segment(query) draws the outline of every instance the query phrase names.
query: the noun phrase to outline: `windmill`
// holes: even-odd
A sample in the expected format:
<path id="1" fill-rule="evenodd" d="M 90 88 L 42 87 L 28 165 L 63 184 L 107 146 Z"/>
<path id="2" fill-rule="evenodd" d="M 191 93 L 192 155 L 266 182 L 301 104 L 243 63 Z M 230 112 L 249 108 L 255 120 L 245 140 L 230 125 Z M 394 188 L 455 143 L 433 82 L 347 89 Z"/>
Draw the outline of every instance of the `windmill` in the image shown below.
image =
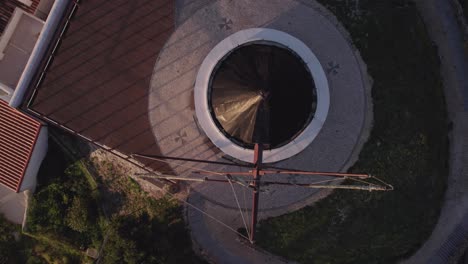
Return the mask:
<path id="1" fill-rule="evenodd" d="M 133 154 L 134 157 L 138 157 L 166 162 L 170 160 L 174 160 L 204 164 L 210 164 L 241 167 L 249 169 L 245 171 L 214 171 L 193 169 L 192 173 L 203 176 L 201 177 L 154 174 L 139 174 L 142 176 L 173 181 L 188 181 L 214 183 L 237 184 L 247 187 L 252 190 L 252 203 L 250 225 L 247 231 L 249 243 L 255 243 L 255 236 L 258 214 L 261 188 L 270 185 L 294 186 L 300 188 L 335 189 L 344 189 L 374 191 L 385 191 L 394 190 L 391 185 L 369 174 L 360 174 L 329 172 L 305 171 L 293 169 L 275 167 L 264 162 L 264 151 L 288 144 L 294 144 L 294 139 L 312 119 L 317 105 L 317 96 L 314 89 L 309 88 L 315 86 L 311 75 L 298 59 L 290 51 L 276 45 L 250 44 L 234 51 L 217 66 L 211 79 L 208 94 L 211 116 L 221 132 L 235 144 L 253 149 L 253 160 L 248 164 L 237 163 L 151 155 Z M 264 175 L 285 175 L 297 176 L 326 176 L 335 179 L 306 183 L 299 183 L 289 180 L 262 180 Z M 349 179 L 353 184 L 346 182 L 342 184 L 328 184 L 336 179 Z"/>

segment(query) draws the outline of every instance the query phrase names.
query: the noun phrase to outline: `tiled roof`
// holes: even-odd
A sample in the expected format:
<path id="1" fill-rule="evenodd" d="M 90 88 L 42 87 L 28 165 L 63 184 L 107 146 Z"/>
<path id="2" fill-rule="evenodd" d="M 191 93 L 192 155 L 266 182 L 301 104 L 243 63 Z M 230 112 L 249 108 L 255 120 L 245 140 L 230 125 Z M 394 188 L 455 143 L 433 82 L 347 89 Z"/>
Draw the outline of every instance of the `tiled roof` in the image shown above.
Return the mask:
<path id="1" fill-rule="evenodd" d="M 19 7 L 24 10 L 32 14 L 34 13 L 40 1 L 41 0 L 32 0 L 32 2 L 31 6 L 27 6 L 17 0 L 1 0 L 0 3 L 0 35 L 2 34 L 12 15 L 16 7 Z"/>
<path id="2" fill-rule="evenodd" d="M 159 149 L 153 135 L 148 115 L 148 96 L 151 77 L 159 53 L 174 29 L 174 0 L 88 0 L 78 2 L 78 6 L 58 47 L 36 94 L 29 108 L 74 131 L 101 144 L 126 154 L 136 153 L 157 154 Z M 146 165 L 154 162 L 141 160 Z"/>
<path id="3" fill-rule="evenodd" d="M 17 110 L 11 107 L 4 101 L 0 99 L 0 183 L 15 191 L 19 191 L 21 184 L 24 175 L 38 135 L 40 130 L 41 124 L 37 121 Z"/>

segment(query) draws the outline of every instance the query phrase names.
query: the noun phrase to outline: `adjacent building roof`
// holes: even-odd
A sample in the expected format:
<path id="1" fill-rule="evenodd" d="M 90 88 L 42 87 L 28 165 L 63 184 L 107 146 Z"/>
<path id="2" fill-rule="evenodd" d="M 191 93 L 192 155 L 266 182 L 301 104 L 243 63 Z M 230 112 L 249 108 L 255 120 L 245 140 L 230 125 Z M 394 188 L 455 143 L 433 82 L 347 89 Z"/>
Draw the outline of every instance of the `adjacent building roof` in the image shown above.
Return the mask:
<path id="1" fill-rule="evenodd" d="M 0 99 L 0 183 L 17 192 L 20 188 L 22 180 L 24 175 L 41 127 L 41 123 L 17 110 L 11 107 L 4 101 Z"/>
<path id="2" fill-rule="evenodd" d="M 0 7 L 0 34 L 2 34 L 8 23 L 16 7 L 19 7 L 24 10 L 32 14 L 34 13 L 39 4 L 40 0 L 37 0 L 27 1 L 32 3 L 29 6 L 17 0 L 1 0 Z"/>
<path id="3" fill-rule="evenodd" d="M 68 25 L 53 55 L 53 59 L 45 71 L 44 78 L 39 81 L 39 85 L 29 109 L 101 144 L 127 154 L 137 153 L 158 154 L 159 148 L 154 138 L 148 115 L 148 93 L 151 78 L 156 61 L 161 50 L 174 29 L 174 0 L 169 0 L 89 0 L 85 1 L 70 1 L 69 13 L 64 18 L 72 17 L 67 24 L 64 20 L 62 25 Z M 148 160 L 142 160 L 148 166 Z"/>

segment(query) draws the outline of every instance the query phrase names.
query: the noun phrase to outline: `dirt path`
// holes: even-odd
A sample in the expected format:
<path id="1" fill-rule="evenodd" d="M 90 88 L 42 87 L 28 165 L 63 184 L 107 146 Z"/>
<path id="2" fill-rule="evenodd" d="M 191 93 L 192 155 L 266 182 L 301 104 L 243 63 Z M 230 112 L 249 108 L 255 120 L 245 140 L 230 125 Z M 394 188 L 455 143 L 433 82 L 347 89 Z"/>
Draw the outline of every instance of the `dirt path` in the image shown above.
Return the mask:
<path id="1" fill-rule="evenodd" d="M 446 195 L 439 220 L 431 236 L 421 248 L 410 258 L 403 263 L 448 263 L 467 246 L 468 234 L 468 59 L 468 55 L 463 46 L 463 37 L 462 32 L 456 20 L 454 11 L 449 0 L 416 0 L 417 6 L 426 24 L 429 34 L 437 46 L 441 64 L 441 73 L 443 80 L 449 118 L 453 125 L 449 136 L 450 142 L 450 170 Z"/>

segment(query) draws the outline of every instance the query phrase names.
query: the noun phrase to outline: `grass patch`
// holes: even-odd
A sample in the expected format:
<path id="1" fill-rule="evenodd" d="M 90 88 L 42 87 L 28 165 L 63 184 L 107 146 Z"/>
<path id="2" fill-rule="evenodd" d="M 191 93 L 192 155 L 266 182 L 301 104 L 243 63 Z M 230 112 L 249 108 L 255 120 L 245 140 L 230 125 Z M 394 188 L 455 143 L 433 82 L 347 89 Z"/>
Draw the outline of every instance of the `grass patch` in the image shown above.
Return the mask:
<path id="1" fill-rule="evenodd" d="M 86 263 L 82 258 L 81 252 L 60 241 L 55 241 L 45 236 L 40 235 L 36 236 L 28 233 L 22 233 L 20 225 L 13 224 L 0 215 L 0 263 L 26 263 L 30 264 L 35 263 Z"/>
<path id="2" fill-rule="evenodd" d="M 304 263 L 392 263 L 413 253 L 428 237 L 437 221 L 446 186 L 448 171 L 448 152 L 446 112 L 437 54 L 414 5 L 409 1 L 400 0 L 390 1 L 362 1 L 318 0 L 334 13 L 350 33 L 363 58 L 374 81 L 372 94 L 374 106 L 374 126 L 369 140 L 365 145 L 358 161 L 350 172 L 366 172 L 377 176 L 394 185 L 395 191 L 387 193 L 373 193 L 350 191 L 337 191 L 314 205 L 293 213 L 261 221 L 258 231 L 258 245 L 274 253 Z"/>
<path id="3" fill-rule="evenodd" d="M 111 216 L 111 220 L 105 234 L 105 243 L 102 249 L 103 254 L 102 263 L 196 263 L 206 263 L 194 254 L 191 241 L 183 217 L 183 209 L 178 202 L 166 197 L 155 199 L 144 192 L 136 181 L 127 176 L 124 168 L 108 161 L 98 162 L 94 161 L 93 165 L 100 176 L 97 180 L 105 199 L 104 203 L 106 210 Z"/>

